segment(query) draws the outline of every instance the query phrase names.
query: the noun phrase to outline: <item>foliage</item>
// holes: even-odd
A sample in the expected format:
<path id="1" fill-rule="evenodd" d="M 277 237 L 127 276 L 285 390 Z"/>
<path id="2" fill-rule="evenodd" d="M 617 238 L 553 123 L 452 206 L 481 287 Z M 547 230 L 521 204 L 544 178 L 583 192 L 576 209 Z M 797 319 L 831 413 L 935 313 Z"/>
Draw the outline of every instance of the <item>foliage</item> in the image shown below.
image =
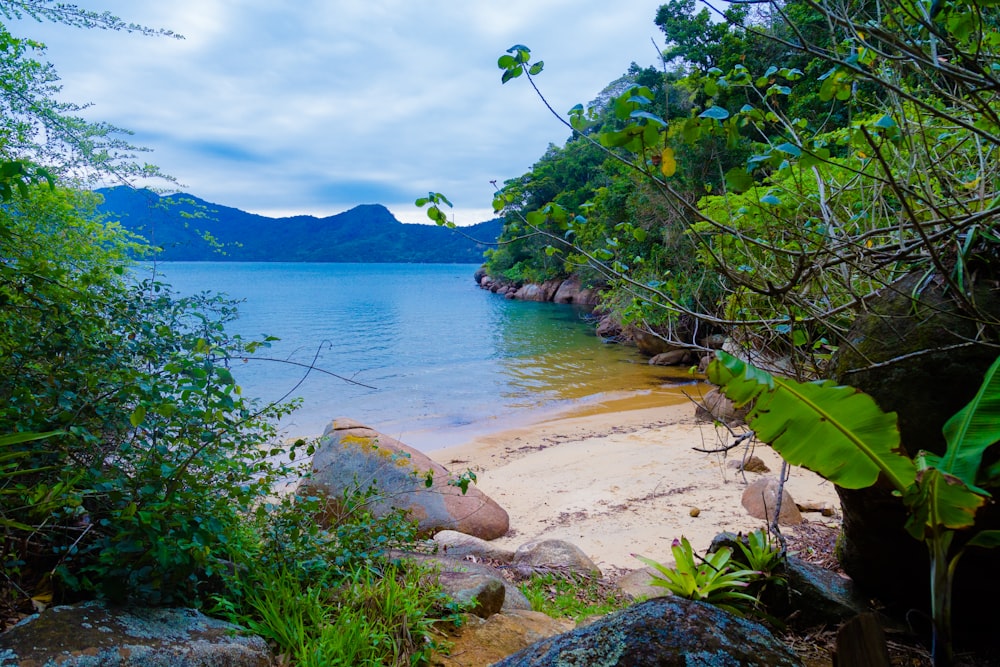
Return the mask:
<path id="1" fill-rule="evenodd" d="M 623 608 L 628 604 L 619 591 L 605 585 L 598 579 L 587 577 L 566 576 L 559 573 L 543 573 L 534 575 L 518 586 L 531 604 L 531 608 L 554 618 L 567 618 L 577 621 L 596 615 L 603 615 Z"/>
<path id="2" fill-rule="evenodd" d="M 803 383 L 771 375 L 720 351 L 709 368 L 709 377 L 739 407 L 754 401 L 746 420 L 758 436 L 791 463 L 804 466 L 845 488 L 864 488 L 883 478 L 901 494 L 909 513 L 907 532 L 927 545 L 931 564 L 931 605 L 934 622 L 934 655 L 936 664 L 950 664 L 952 657 L 950 617 L 952 579 L 959 560 L 968 547 L 992 547 L 1000 545 L 1000 530 L 980 530 L 960 548 L 952 549 L 956 531 L 975 530 L 976 512 L 992 499 L 989 489 L 1000 486 L 1000 466 L 983 466 L 984 453 L 1000 439 L 1000 357 L 990 368 L 974 399 L 947 422 L 943 430 L 947 447 L 942 457 L 922 451 L 912 460 L 901 450 L 895 415 L 882 413 L 870 397 L 853 389 L 828 382 Z"/>
<path id="3" fill-rule="evenodd" d="M 646 77 L 587 108 L 577 104 L 562 121 L 575 134 L 568 144 L 585 142 L 605 156 L 601 169 L 606 178 L 586 204 L 567 204 L 558 198 L 583 182 L 576 176 L 548 200 L 525 203 L 522 185 L 508 182 L 494 206 L 508 214 L 508 233 L 533 240 L 525 255 L 500 254 L 507 266 L 489 265 L 498 272 L 560 254 L 571 271 L 583 263 L 606 277 L 619 319 L 657 327 L 675 343 L 698 346 L 685 321 L 700 323 L 693 328 L 725 330 L 748 348 L 790 357 L 799 377 L 822 376 L 829 356 L 864 303 L 906 273 L 917 271 L 942 281 L 967 316 L 989 324 L 972 296 L 971 283 L 985 275 L 1000 239 L 993 230 L 1000 177 L 997 56 L 1000 40 L 994 2 L 935 2 L 933 10 L 911 1 L 834 3 L 792 0 L 731 7 L 717 23 L 686 0 L 673 0 L 661 7 L 656 20 L 669 41 L 664 60 L 680 64 L 654 81 Z M 688 248 L 714 280 L 670 281 L 686 272 L 667 263 L 651 267 L 644 262 L 660 247 L 670 260 L 683 254 L 662 244 L 675 225 L 686 233 Z M 620 207 L 601 208 L 643 192 L 658 192 L 664 212 L 650 224 L 642 224 Z M 515 62 L 503 60 L 504 82 L 524 76 L 537 91 L 528 47 L 517 45 Z M 688 92 L 686 104 L 676 104 L 667 90 Z M 609 161 L 625 165 L 630 176 L 608 167 Z"/>
<path id="4" fill-rule="evenodd" d="M 671 547 L 676 564 L 671 568 L 643 556 L 635 555 L 639 560 L 659 572 L 653 575 L 653 585 L 665 588 L 673 594 L 687 599 L 709 603 L 741 616 L 753 610 L 757 604 L 757 598 L 745 592 L 751 583 L 760 573 L 746 569 L 734 569 L 732 548 L 724 547 L 702 558 L 695 553 L 688 540 L 684 537 L 675 541 Z"/>
<path id="5" fill-rule="evenodd" d="M 230 610 L 229 618 L 269 641 L 291 664 L 303 666 L 395 666 L 425 664 L 434 650 L 442 648 L 433 638 L 431 627 L 438 613 L 453 614 L 441 592 L 428 589 L 428 572 L 414 564 L 386 564 L 382 569 L 363 568 L 335 579 L 327 573 L 319 573 L 309 582 L 288 571 L 270 572 L 255 578 L 254 587 L 246 586 L 245 612 L 240 613 Z"/>
<path id="6" fill-rule="evenodd" d="M 261 456 L 276 435 L 274 421 L 290 407 L 258 407 L 241 396 L 229 366 L 234 359 L 262 344 L 228 336 L 224 325 L 235 316 L 234 304 L 213 296 L 174 297 L 166 286 L 150 280 L 135 283 L 128 274 L 125 256 L 139 247 L 131 237 L 92 218 L 92 197 L 70 190 L 33 187 L 27 200 L 19 197 L 0 211 L 3 219 L 0 330 L 0 433 L 42 433 L 58 431 L 58 435 L 6 445 L 5 451 L 14 467 L 5 466 L 0 511 L 6 525 L 0 545 L 8 572 L 21 572 L 29 587 L 50 571 L 59 585 L 78 592 L 97 591 L 117 600 L 131 594 L 151 600 L 194 600 L 219 567 L 219 550 L 244 513 L 265 495 L 282 469 Z"/>

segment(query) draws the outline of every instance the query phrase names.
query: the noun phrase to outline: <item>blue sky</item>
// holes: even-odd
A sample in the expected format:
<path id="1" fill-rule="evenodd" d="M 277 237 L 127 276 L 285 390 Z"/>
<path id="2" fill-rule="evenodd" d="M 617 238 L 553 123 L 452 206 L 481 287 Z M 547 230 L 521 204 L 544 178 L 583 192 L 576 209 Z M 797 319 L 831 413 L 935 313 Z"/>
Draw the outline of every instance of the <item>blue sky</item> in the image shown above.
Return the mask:
<path id="1" fill-rule="evenodd" d="M 455 205 L 454 218 L 461 225 L 491 218 L 492 180 L 501 181 L 525 173 L 551 143 L 562 144 L 570 132 L 548 113 L 523 78 L 501 86 L 496 60 L 512 44 L 526 44 L 546 68 L 536 81 L 559 113 L 592 99 L 634 61 L 644 66 L 654 64 L 664 38 L 653 22 L 659 2 L 575 0 L 294 0 L 286 3 L 273 0 L 79 0 L 81 8 L 110 11 L 124 19 L 182 33 L 186 39 L 153 38 L 24 21 L 9 27 L 14 34 L 42 40 L 63 81 L 63 96 L 67 101 L 93 103 L 85 115 L 133 130 L 135 142 L 154 150 L 148 159 L 179 180 L 183 190 L 216 203 L 273 216 L 297 214 L 330 215 L 364 203 L 383 203 L 403 222 L 429 222 L 412 201 L 430 190 L 445 193 Z"/>

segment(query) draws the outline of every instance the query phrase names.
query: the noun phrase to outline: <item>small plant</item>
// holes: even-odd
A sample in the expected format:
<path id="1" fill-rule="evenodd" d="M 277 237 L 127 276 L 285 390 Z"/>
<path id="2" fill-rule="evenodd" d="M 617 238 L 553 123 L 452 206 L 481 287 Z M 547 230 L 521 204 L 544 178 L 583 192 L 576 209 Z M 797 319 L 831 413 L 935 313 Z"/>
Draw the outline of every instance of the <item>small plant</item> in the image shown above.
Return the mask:
<path id="1" fill-rule="evenodd" d="M 614 588 L 603 584 L 600 580 L 589 577 L 575 577 L 552 573 L 534 575 L 521 584 L 520 588 L 531 604 L 532 609 L 554 618 L 566 618 L 577 620 L 591 616 L 602 615 L 619 610 L 628 605 L 622 593 Z"/>
<path id="2" fill-rule="evenodd" d="M 737 541 L 741 556 L 736 557 L 751 570 L 757 571 L 768 576 L 772 576 L 781 571 L 785 563 L 785 554 L 780 545 L 776 545 L 768 532 L 762 529 L 757 529 Z"/>
<path id="3" fill-rule="evenodd" d="M 703 558 L 697 557 L 688 540 L 683 537 L 673 542 L 672 549 L 676 564 L 672 569 L 644 556 L 634 555 L 641 561 L 657 570 L 660 575 L 653 575 L 653 585 L 663 587 L 679 597 L 709 603 L 741 616 L 755 608 L 758 602 L 756 597 L 745 592 L 751 582 L 759 576 L 759 572 L 747 569 L 732 569 L 732 548 L 724 547 L 713 553 L 708 554 Z"/>

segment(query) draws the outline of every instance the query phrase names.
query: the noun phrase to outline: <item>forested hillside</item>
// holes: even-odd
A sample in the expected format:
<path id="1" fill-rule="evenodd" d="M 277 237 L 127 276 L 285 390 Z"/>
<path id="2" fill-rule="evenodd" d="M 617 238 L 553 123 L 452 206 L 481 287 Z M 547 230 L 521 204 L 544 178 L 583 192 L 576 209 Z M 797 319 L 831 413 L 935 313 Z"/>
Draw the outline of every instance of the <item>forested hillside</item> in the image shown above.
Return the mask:
<path id="1" fill-rule="evenodd" d="M 97 190 L 105 198 L 98 210 L 161 249 L 157 257 L 164 260 L 227 261 L 481 263 L 487 246 L 478 241 L 493 242 L 499 236 L 500 220 L 488 221 L 457 231 L 431 225 L 400 223 L 385 207 L 375 204 L 358 206 L 346 212 L 329 217 L 299 216 L 275 219 L 211 203 L 186 194 L 174 194 L 161 197 L 152 191 L 120 187 Z"/>

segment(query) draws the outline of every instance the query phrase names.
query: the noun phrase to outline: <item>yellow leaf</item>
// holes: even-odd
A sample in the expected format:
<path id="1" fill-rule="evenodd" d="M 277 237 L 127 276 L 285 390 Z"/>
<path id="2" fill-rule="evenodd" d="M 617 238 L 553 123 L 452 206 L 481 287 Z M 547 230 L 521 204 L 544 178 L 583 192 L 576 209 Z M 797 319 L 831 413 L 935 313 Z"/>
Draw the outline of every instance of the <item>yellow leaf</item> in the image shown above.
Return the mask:
<path id="1" fill-rule="evenodd" d="M 661 156 L 661 170 L 665 177 L 672 177 L 676 171 L 676 162 L 672 148 L 667 147 L 663 149 Z"/>

